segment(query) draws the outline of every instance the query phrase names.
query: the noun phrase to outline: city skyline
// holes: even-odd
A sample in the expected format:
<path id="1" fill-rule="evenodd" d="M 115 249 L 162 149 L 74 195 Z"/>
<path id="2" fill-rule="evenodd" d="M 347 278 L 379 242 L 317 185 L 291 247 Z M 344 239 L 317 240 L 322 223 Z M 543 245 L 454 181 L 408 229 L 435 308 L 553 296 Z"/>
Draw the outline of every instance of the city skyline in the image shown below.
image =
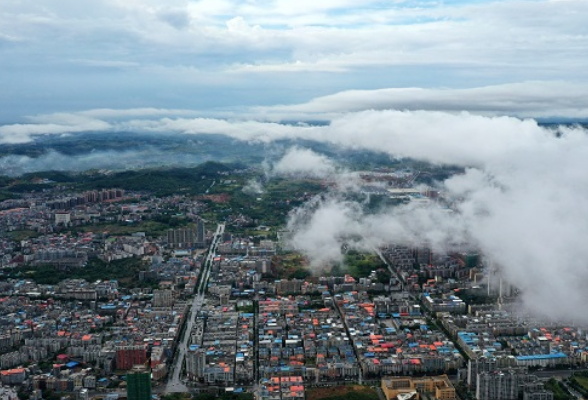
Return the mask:
<path id="1" fill-rule="evenodd" d="M 226 399 L 301 400 L 327 390 L 340 396 L 363 385 L 362 393 L 347 393 L 361 400 L 416 398 L 499 400 L 557 400 L 588 397 L 588 320 L 581 305 L 588 304 L 586 257 L 588 98 L 587 0 L 191 0 L 42 0 L 3 0 L 0 12 L 0 302 L 0 363 L 3 398 L 110 400 L 180 399 L 203 391 Z"/>

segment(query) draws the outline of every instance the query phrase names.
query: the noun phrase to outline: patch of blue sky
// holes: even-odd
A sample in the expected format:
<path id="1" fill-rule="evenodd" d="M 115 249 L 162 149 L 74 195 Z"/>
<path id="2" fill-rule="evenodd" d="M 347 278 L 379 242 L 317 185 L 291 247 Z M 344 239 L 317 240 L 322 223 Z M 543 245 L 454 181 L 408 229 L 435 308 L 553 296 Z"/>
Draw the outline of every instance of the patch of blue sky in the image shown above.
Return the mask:
<path id="1" fill-rule="evenodd" d="M 388 15 L 387 17 L 390 21 L 385 24 L 390 25 L 408 25 L 432 23 L 442 20 L 448 20 L 447 16 L 442 17 L 435 15 L 430 15 L 428 11 L 433 10 L 447 6 L 454 6 L 501 2 L 506 0 L 445 0 L 441 1 L 437 0 L 423 0 L 419 1 L 389 2 L 391 1 L 371 3 L 365 7 L 341 8 L 336 8 L 328 11 L 327 15 L 336 18 L 342 18 L 341 26 L 348 28 L 360 27 L 374 25 L 373 17 L 375 12 L 383 11 L 398 11 L 397 15 Z M 345 23 L 345 17 L 354 17 L 360 22 Z M 338 25 L 337 19 L 319 25 L 329 26 Z M 412 11 L 417 11 L 417 13 L 405 14 L 402 12 L 407 10 Z M 361 22 L 362 16 L 365 16 L 365 22 Z M 460 20 L 455 18 L 448 18 L 452 20 Z"/>
<path id="2" fill-rule="evenodd" d="M 416 1 L 406 1 L 398 4 L 399 7 L 405 7 L 416 8 L 425 7 L 434 8 L 446 6 L 465 6 L 477 4 L 484 4 L 499 3 L 508 1 L 510 0 L 418 0 Z"/>
<path id="3" fill-rule="evenodd" d="M 441 21 L 447 21 L 448 18 L 424 16 L 417 16 L 409 18 L 400 18 L 390 21 L 385 25 L 395 25 L 399 26 L 408 25 L 420 25 L 434 23 Z M 452 21 L 457 21 L 459 19 L 451 18 Z"/>

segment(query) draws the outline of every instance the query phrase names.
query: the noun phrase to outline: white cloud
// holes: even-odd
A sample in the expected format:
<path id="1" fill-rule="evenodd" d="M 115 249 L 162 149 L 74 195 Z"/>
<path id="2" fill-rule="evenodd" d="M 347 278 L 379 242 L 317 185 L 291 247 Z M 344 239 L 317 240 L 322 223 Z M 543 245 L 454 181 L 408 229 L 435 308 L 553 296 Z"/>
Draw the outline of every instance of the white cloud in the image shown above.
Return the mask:
<path id="1" fill-rule="evenodd" d="M 298 60 L 288 63 L 272 64 L 268 63 L 257 65 L 253 64 L 235 65 L 230 68 L 227 72 L 242 73 L 259 73 L 288 72 L 286 73 L 295 72 L 344 72 L 345 68 L 343 67 L 322 62 L 305 62 Z"/>
<path id="2" fill-rule="evenodd" d="M 265 190 L 261 181 L 255 179 L 251 179 L 243 186 L 242 191 L 246 194 L 254 196 L 254 195 L 258 195 L 262 194 L 266 191 Z"/>
<path id="3" fill-rule="evenodd" d="M 134 120 L 127 122 L 121 126 L 125 129 L 134 129 L 155 132 L 176 132 L 188 134 L 222 134 L 230 136 L 236 139 L 248 141 L 251 140 L 262 142 L 271 142 L 276 140 L 297 137 L 300 135 L 305 136 L 312 136 L 311 131 L 316 131 L 318 127 L 304 127 L 254 121 L 249 120 L 245 121 L 233 121 L 210 118 L 180 118 L 174 119 L 168 118 L 164 118 L 160 120 Z"/>
<path id="4" fill-rule="evenodd" d="M 132 68 L 137 67 L 140 65 L 135 62 L 122 61 L 114 60 L 104 60 L 96 59 L 98 60 L 90 59 L 73 59 L 69 61 L 72 62 L 71 63 L 90 67 L 101 68 Z"/>
<path id="5" fill-rule="evenodd" d="M 101 108 L 103 109 L 94 109 L 78 112 L 76 114 L 93 118 L 109 120 L 110 119 L 117 119 L 140 118 L 171 116 L 181 116 L 190 115 L 195 116 L 199 114 L 199 112 L 195 110 L 169 109 L 147 108 L 119 109 Z"/>
<path id="6" fill-rule="evenodd" d="M 454 248 L 465 244 L 479 249 L 501 266 L 503 274 L 521 288 L 526 305 L 535 311 L 553 315 L 558 309 L 569 310 L 566 315 L 583 318 L 572 305 L 588 301 L 587 295 L 580 283 L 588 278 L 581 261 L 588 257 L 588 249 L 583 243 L 588 234 L 584 218 L 588 213 L 588 186 L 584 177 L 588 150 L 588 131 L 579 127 L 557 127 L 558 134 L 532 120 L 501 116 L 486 116 L 462 112 L 372 110 L 335 114 L 328 126 L 286 125 L 264 121 L 186 117 L 183 110 L 137 109 L 122 111 L 105 109 L 71 114 L 52 114 L 30 118 L 35 123 L 0 126 L 1 141 L 7 143 L 31 140 L 37 134 L 72 132 L 88 130 L 130 130 L 184 134 L 209 133 L 225 134 L 239 140 L 269 142 L 281 139 L 302 139 L 329 143 L 352 149 L 364 149 L 436 163 L 458 165 L 469 168 L 464 175 L 454 177 L 443 183 L 444 191 L 455 200 L 452 212 L 438 207 L 411 205 L 370 215 L 364 214 L 358 205 L 333 198 L 316 200 L 294 213 L 289 225 L 294 231 L 291 244 L 307 253 L 318 266 L 341 260 L 340 247 L 342 243 L 364 249 L 387 242 L 425 243 L 439 249 Z M 296 171 L 317 176 L 339 175 L 340 169 L 326 157 L 301 148 L 293 148 L 274 166 L 274 170 L 285 172 Z M 534 102 L 535 110 L 546 110 L 542 91 L 532 86 L 483 88 L 475 95 L 496 93 L 475 105 L 486 110 L 504 106 L 508 89 L 520 89 L 515 103 Z M 329 99 L 318 99 L 314 105 L 321 112 L 348 108 L 356 94 L 346 93 Z M 441 91 L 435 99 L 454 98 L 458 109 L 461 91 Z M 582 102 L 582 92 L 570 89 L 570 97 Z M 385 92 L 376 104 L 386 104 L 391 93 Z M 574 104 L 569 98 L 559 103 L 561 110 Z M 370 93 L 361 93 L 357 98 L 366 103 Z M 304 105 L 299 111 L 312 110 L 312 106 Z M 338 104 L 330 109 L 329 100 Z M 250 189 L 262 189 L 252 184 Z M 416 96 L 409 92 L 405 97 Z"/>
<path id="7" fill-rule="evenodd" d="M 114 81 L 99 79 L 112 90 L 121 82 L 137 90 L 137 80 L 147 84 L 143 97 L 133 92 L 127 98 L 144 100 L 139 106 L 162 105 L 164 100 L 177 95 L 177 88 L 190 84 L 204 85 L 204 80 L 195 82 L 193 75 L 207 73 L 206 79 L 219 88 L 218 97 L 226 103 L 234 99 L 227 95 L 227 88 L 241 88 L 245 100 L 253 87 L 269 96 L 281 93 L 280 103 L 290 103 L 309 74 L 341 73 L 336 76 L 310 77 L 304 98 L 352 88 L 391 86 L 448 87 L 470 87 L 526 80 L 567 81 L 572 85 L 586 81 L 585 21 L 588 5 L 584 0 L 556 1 L 490 1 L 470 3 L 379 1 L 306 1 L 293 3 L 286 1 L 199 1 L 175 0 L 162 3 L 149 0 L 131 1 L 97 0 L 83 5 L 70 0 L 45 1 L 42 7 L 32 0 L 5 0 L 0 14 L 1 38 L 18 38 L 19 46 L 6 45 L 0 48 L 0 56 L 6 63 L 3 68 L 13 68 L 33 78 L 24 92 L 31 93 L 39 79 L 58 92 L 57 82 L 48 79 L 47 71 L 60 72 L 67 76 L 72 68 L 90 81 L 100 73 Z M 84 96 L 94 99 L 100 89 L 84 90 Z M 177 74 L 178 70 L 197 72 L 193 74 Z M 293 74 L 294 78 L 279 78 L 284 74 Z M 6 84 L 11 75 L 3 73 Z M 157 79 L 153 80 L 153 71 L 158 71 Z M 31 64 L 32 54 L 38 62 Z M 269 73 L 279 77 L 267 79 Z"/>
<path id="8" fill-rule="evenodd" d="M 325 202 L 316 199 L 301 208 L 295 210 L 291 217 L 287 228 L 294 233 L 289 239 L 289 244 L 294 248 L 304 252 L 310 259 L 313 267 L 319 269 L 327 267 L 332 263 L 342 261 L 341 248 L 343 242 L 361 229 L 358 222 L 361 213 L 359 207 L 353 203 L 339 203 L 333 200 Z"/>
<path id="9" fill-rule="evenodd" d="M 254 34 L 261 32 L 261 28 L 259 25 L 251 26 L 245 22 L 243 18 L 239 16 L 231 19 L 226 23 L 228 31 L 234 33 L 247 35 L 248 34 Z"/>
<path id="10" fill-rule="evenodd" d="M 321 178 L 333 177 L 337 172 L 337 167 L 333 161 L 327 157 L 311 150 L 297 147 L 291 147 L 280 160 L 273 165 L 273 173 L 281 175 L 298 175 Z"/>
<path id="11" fill-rule="evenodd" d="M 34 140 L 34 136 L 40 135 L 58 134 L 93 131 L 105 131 L 110 129 L 111 125 L 104 121 L 71 114 L 56 114 L 44 116 L 40 119 L 34 117 L 30 119 L 41 123 L 19 124 L 13 124 L 0 126 L 0 144 L 5 144 L 26 143 Z"/>
<path id="12" fill-rule="evenodd" d="M 345 114 L 334 118 L 328 126 L 296 126 L 254 121 L 231 121 L 199 118 L 193 119 L 173 119 L 165 118 L 158 121 L 137 120 L 126 124 L 124 128 L 164 132 L 174 131 L 188 134 L 195 133 L 214 133 L 225 134 L 240 140 L 250 140 L 266 142 L 289 138 L 294 138 L 326 142 L 352 149 L 356 148 L 382 152 L 401 157 L 415 157 L 442 164 L 475 165 L 492 162 L 506 153 L 514 153 L 531 143 L 538 145 L 549 139 L 550 133 L 536 124 L 534 120 L 521 120 L 509 117 L 487 117 L 465 113 L 453 114 L 440 112 L 388 110 L 384 111 L 366 111 Z"/>
<path id="13" fill-rule="evenodd" d="M 479 152 L 479 168 L 468 169 L 465 174 L 452 177 L 442 184 L 444 192 L 454 202 L 452 211 L 433 204 L 411 204 L 381 211 L 373 215 L 363 213 L 357 205 L 334 198 L 318 200 L 294 212 L 288 225 L 294 230 L 291 244 L 311 257 L 312 265 L 323 266 L 342 261 L 341 244 L 365 250 L 386 243 L 432 246 L 435 251 L 478 249 L 500 267 L 502 276 L 522 290 L 521 299 L 527 309 L 537 314 L 555 318 L 567 317 L 586 322 L 586 315 L 574 305 L 588 302 L 588 296 L 582 284 L 588 277 L 582 262 L 588 255 L 588 250 L 584 244 L 588 231 L 583 216 L 588 213 L 588 186 L 583 178 L 588 150 L 588 132 L 579 128 L 568 128 L 558 137 L 545 129 L 539 141 L 532 135 L 525 135 L 516 141 L 527 142 L 501 154 L 495 154 L 491 163 Z M 457 148 L 461 146 L 463 138 L 445 125 L 437 125 L 447 141 Z M 417 151 L 409 154 L 419 159 L 431 160 L 430 156 Z M 406 138 L 420 144 L 418 137 Z M 517 130 L 512 130 L 508 135 L 517 136 Z"/>
<path id="14" fill-rule="evenodd" d="M 537 81 L 459 89 L 453 88 L 393 88 L 370 90 L 350 90 L 316 98 L 304 104 L 263 107 L 254 108 L 255 111 L 268 116 L 274 114 L 280 118 L 309 118 L 313 116 L 328 115 L 332 116 L 338 113 L 352 112 L 371 109 L 380 110 L 394 109 L 399 110 L 420 110 L 457 112 L 466 111 L 488 115 L 515 115 L 523 117 L 545 118 L 549 117 L 580 118 L 588 118 L 588 84 L 574 84 L 563 82 L 543 82 Z"/>
<path id="15" fill-rule="evenodd" d="M 587 233 L 579 223 L 588 212 L 585 187 L 586 131 L 570 129 L 559 139 L 532 120 L 520 120 L 509 116 L 588 118 L 587 61 L 586 47 L 588 3 L 584 0 L 437 2 L 328 0 L 324 1 L 212 0 L 100 0 L 85 2 L 73 0 L 3 0 L 0 12 L 0 74 L 2 118 L 11 122 L 31 113 L 42 114 L 23 123 L 0 125 L 0 143 L 24 143 L 35 139 L 35 135 L 131 129 L 158 132 L 226 134 L 240 140 L 272 141 L 285 138 L 302 138 L 430 161 L 478 168 L 445 183 L 448 191 L 463 198 L 451 219 L 445 211 L 420 208 L 373 220 L 362 216 L 354 205 L 331 202 L 312 206 L 317 212 L 304 218 L 329 227 L 320 239 L 316 230 L 309 232 L 310 242 L 323 243 L 323 259 L 336 258 L 342 227 L 369 237 L 371 243 L 394 234 L 447 246 L 453 240 L 472 240 L 504 266 L 506 275 L 521 282 L 528 302 L 551 312 L 555 303 L 573 310 L 572 301 L 585 302 L 585 295 L 575 288 L 587 277 L 577 266 L 586 256 L 582 242 Z M 330 119 L 329 126 L 291 126 L 268 122 L 286 118 Z M 548 304 L 543 296 L 546 281 L 552 283 L 553 302 Z M 185 109 L 202 105 L 209 108 L 206 114 Z M 128 104 L 129 110 L 116 110 L 112 102 Z M 245 109 L 246 104 L 285 104 Z M 84 109 L 90 111 L 50 114 L 54 111 Z"/>
<path id="16" fill-rule="evenodd" d="M 456 113 L 421 111 L 372 110 L 335 114 L 327 126 L 290 125 L 245 119 L 188 118 L 183 115 L 190 115 L 190 111 L 182 110 L 141 109 L 120 110 L 99 109 L 76 113 L 59 113 L 36 116 L 29 119 L 37 124 L 7 125 L 0 127 L 5 142 L 10 140 L 11 133 L 17 141 L 17 133 L 26 134 L 26 140 L 30 140 L 30 135 L 72 132 L 115 130 L 159 132 L 163 133 L 172 132 L 187 134 L 224 134 L 240 140 L 266 142 L 292 138 L 327 142 L 347 148 L 362 148 L 399 157 L 416 157 L 443 164 L 478 165 L 482 159 L 484 163 L 492 162 L 505 153 L 514 153 L 532 143 L 539 145 L 549 140 L 550 133 L 541 127 L 533 120 L 522 120 L 510 117 L 489 117 L 465 112 Z M 458 137 L 460 146 L 453 145 Z M 157 118 L 162 115 L 170 117 Z"/>

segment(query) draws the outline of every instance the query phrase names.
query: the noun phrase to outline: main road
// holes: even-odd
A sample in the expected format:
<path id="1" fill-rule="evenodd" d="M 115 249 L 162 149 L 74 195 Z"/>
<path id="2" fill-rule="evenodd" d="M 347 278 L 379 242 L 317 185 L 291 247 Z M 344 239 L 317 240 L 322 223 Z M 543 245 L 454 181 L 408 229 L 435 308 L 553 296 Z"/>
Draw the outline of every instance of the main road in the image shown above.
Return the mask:
<path id="1" fill-rule="evenodd" d="M 218 224 L 216 231 L 214 235 L 205 260 L 202 266 L 200 281 L 195 293 L 189 313 L 186 317 L 185 328 L 176 352 L 174 362 L 168 374 L 168 382 L 165 391 L 166 393 L 183 392 L 189 392 L 188 387 L 182 382 L 180 378 L 187 349 L 189 345 L 190 335 L 197 316 L 202 306 L 210 273 L 211 266 L 214 259 L 216 248 L 224 232 L 225 224 Z"/>

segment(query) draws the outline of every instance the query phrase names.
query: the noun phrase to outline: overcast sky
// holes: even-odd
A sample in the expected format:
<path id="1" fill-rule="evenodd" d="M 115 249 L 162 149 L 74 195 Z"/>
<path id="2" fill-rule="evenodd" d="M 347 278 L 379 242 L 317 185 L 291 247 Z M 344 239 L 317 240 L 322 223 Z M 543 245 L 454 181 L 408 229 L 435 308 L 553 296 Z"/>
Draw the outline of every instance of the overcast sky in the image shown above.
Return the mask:
<path id="1" fill-rule="evenodd" d="M 511 0 L 507 1 L 465 0 L 199 0 L 2 0 L 0 10 L 0 122 L 5 124 L 26 121 L 25 116 L 108 108 L 117 109 L 157 108 L 191 110 L 200 115 L 223 112 L 287 115 L 344 111 L 372 108 L 464 110 L 513 115 L 587 117 L 588 31 L 588 0 Z"/>

